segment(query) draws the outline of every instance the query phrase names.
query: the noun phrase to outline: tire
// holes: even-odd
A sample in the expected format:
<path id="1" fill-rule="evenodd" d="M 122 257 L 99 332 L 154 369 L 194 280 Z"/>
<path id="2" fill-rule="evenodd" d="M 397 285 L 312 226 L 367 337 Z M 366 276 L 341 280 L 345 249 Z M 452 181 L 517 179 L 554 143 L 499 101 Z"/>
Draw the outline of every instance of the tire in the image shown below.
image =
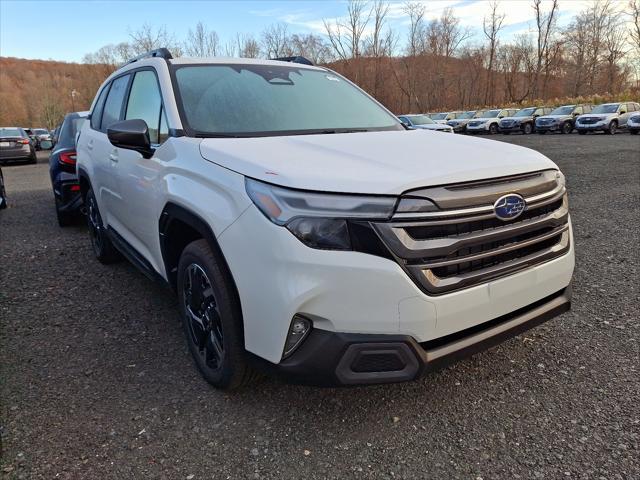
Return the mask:
<path id="1" fill-rule="evenodd" d="M 121 255 L 113 245 L 108 236 L 102 221 L 93 190 L 91 188 L 87 193 L 85 201 L 87 206 L 87 222 L 90 238 L 91 245 L 95 256 L 97 260 L 104 264 L 109 264 L 117 262 L 122 258 Z"/>
<path id="2" fill-rule="evenodd" d="M 533 127 L 530 123 L 526 123 L 523 127 L 522 132 L 523 130 L 523 134 L 528 135 L 532 133 L 533 131 Z"/>
<path id="3" fill-rule="evenodd" d="M 498 133 L 498 128 L 497 124 L 493 123 L 495 124 L 491 124 L 489 128 L 489 134 L 494 135 Z"/>
<path id="4" fill-rule="evenodd" d="M 573 130 L 573 126 L 570 121 L 565 121 L 567 122 L 564 122 L 560 130 L 560 133 L 563 134 L 570 134 Z"/>
<path id="5" fill-rule="evenodd" d="M 637 135 L 639 131 L 634 129 L 635 130 L 629 130 L 632 135 Z"/>
<path id="6" fill-rule="evenodd" d="M 6 190 L 4 185 L 4 181 L 1 171 L 0 173 L 0 210 L 8 208 L 7 207 Z"/>
<path id="7" fill-rule="evenodd" d="M 578 130 L 579 135 L 585 135 L 587 132 L 583 130 Z"/>
<path id="8" fill-rule="evenodd" d="M 28 159 L 28 163 L 31 164 L 37 164 L 37 156 L 34 150 L 29 157 Z"/>
<path id="9" fill-rule="evenodd" d="M 604 132 L 610 135 L 614 135 L 616 134 L 618 125 L 616 120 L 612 120 L 609 125 L 606 131 Z"/>
<path id="10" fill-rule="evenodd" d="M 239 299 L 233 285 L 233 281 L 222 258 L 211 249 L 206 240 L 200 238 L 186 246 L 181 255 L 178 266 L 178 295 L 184 332 L 188 346 L 198 369 L 207 382 L 220 390 L 231 390 L 236 389 L 254 381 L 258 376 L 248 363 L 244 346 L 243 323 Z"/>

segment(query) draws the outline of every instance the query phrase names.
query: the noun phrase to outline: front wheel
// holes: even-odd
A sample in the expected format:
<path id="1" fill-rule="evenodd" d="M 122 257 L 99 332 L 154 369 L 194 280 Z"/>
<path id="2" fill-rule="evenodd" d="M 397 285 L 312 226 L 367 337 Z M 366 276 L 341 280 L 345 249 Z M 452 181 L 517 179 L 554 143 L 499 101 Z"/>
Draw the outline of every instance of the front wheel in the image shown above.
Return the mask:
<path id="1" fill-rule="evenodd" d="M 493 135 L 498 133 L 498 128 L 497 124 L 493 123 L 495 124 L 491 124 L 489 128 L 489 133 Z"/>
<path id="2" fill-rule="evenodd" d="M 523 128 L 523 133 L 526 135 L 528 135 L 532 133 L 533 132 L 533 128 L 531 124 L 530 123 L 526 123 Z"/>
<path id="3" fill-rule="evenodd" d="M 121 259 L 121 256 L 110 240 L 108 236 L 99 211 L 98 206 L 93 190 L 91 188 L 87 193 L 85 200 L 87 208 L 87 222 L 90 238 L 91 245 L 95 256 L 101 263 L 108 264 L 113 263 Z"/>
<path id="4" fill-rule="evenodd" d="M 606 132 L 608 134 L 613 135 L 617 133 L 617 122 L 614 120 L 615 121 L 611 121 Z"/>
<path id="5" fill-rule="evenodd" d="M 199 370 L 205 379 L 216 388 L 230 390 L 243 386 L 256 378 L 256 374 L 248 364 L 244 347 L 243 323 L 239 300 L 233 288 L 233 282 L 222 261 L 211 249 L 206 240 L 198 240 L 187 245 L 181 255 L 178 267 L 178 293 L 184 331 L 190 351 Z"/>

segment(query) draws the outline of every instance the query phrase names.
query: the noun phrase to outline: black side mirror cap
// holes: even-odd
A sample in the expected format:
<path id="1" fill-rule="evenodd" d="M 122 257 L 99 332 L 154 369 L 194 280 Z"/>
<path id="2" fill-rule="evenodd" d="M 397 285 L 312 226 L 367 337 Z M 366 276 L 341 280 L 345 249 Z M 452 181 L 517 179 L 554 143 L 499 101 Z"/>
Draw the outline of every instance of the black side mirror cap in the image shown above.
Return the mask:
<path id="1" fill-rule="evenodd" d="M 137 151 L 145 158 L 151 158 L 154 152 L 151 147 L 148 126 L 144 120 L 138 119 L 133 119 L 116 122 L 110 125 L 107 129 L 107 135 L 109 140 L 115 147 Z"/>

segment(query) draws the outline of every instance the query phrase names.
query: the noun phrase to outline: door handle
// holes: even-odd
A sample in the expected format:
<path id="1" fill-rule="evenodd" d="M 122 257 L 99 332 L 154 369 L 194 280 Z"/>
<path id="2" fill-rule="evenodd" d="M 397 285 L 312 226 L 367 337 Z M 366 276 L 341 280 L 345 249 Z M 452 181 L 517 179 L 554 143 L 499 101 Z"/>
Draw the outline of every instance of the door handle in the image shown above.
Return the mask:
<path id="1" fill-rule="evenodd" d="M 116 163 L 118 162 L 118 158 L 117 151 L 114 151 L 109 154 L 109 158 L 112 162 Z"/>
<path id="2" fill-rule="evenodd" d="M 93 140 L 89 140 L 87 144 L 87 146 L 88 150 L 92 150 L 93 148 Z"/>

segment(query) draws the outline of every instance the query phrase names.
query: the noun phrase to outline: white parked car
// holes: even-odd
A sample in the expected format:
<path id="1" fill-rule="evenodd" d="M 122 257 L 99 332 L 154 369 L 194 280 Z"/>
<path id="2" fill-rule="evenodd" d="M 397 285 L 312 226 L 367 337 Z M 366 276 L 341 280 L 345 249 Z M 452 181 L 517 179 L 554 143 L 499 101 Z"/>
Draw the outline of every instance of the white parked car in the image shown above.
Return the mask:
<path id="1" fill-rule="evenodd" d="M 163 48 L 117 69 L 101 86 L 77 141 L 77 169 L 85 202 L 93 253 L 104 264 L 125 256 L 144 273 L 176 290 L 187 343 L 202 376 L 218 388 L 230 389 L 249 382 L 257 369 L 277 373 L 292 381 L 324 385 L 366 384 L 404 381 L 495 344 L 568 310 L 575 254 L 564 177 L 552 161 L 535 151 L 505 143 L 428 133 L 421 129 L 406 130 L 392 113 L 345 78 L 326 68 L 276 61 L 230 58 L 175 59 Z"/>
<path id="2" fill-rule="evenodd" d="M 484 133 L 493 134 L 497 134 L 499 130 L 499 123 L 500 119 L 514 115 L 517 113 L 518 109 L 493 109 L 483 111 L 480 115 L 476 114 L 476 117 L 468 122 L 466 128 L 466 132 L 472 134 Z"/>
<path id="3" fill-rule="evenodd" d="M 453 133 L 453 127 L 443 124 L 434 122 L 432 119 L 425 115 L 402 115 L 397 118 L 406 126 L 412 128 L 438 131 L 442 132 Z"/>
<path id="4" fill-rule="evenodd" d="M 432 114 L 431 113 L 430 118 L 437 123 L 443 124 L 447 124 L 447 122 L 456 118 L 460 115 L 464 113 L 465 112 L 440 112 L 442 113 L 438 113 Z"/>
<path id="5" fill-rule="evenodd" d="M 575 123 L 575 127 L 579 134 L 585 134 L 590 131 L 603 131 L 609 134 L 615 134 L 619 128 L 626 128 L 629 117 L 635 112 L 640 112 L 640 104 L 633 102 L 625 102 L 623 103 L 611 103 L 598 105 L 592 109 L 590 113 L 578 116 Z"/>

